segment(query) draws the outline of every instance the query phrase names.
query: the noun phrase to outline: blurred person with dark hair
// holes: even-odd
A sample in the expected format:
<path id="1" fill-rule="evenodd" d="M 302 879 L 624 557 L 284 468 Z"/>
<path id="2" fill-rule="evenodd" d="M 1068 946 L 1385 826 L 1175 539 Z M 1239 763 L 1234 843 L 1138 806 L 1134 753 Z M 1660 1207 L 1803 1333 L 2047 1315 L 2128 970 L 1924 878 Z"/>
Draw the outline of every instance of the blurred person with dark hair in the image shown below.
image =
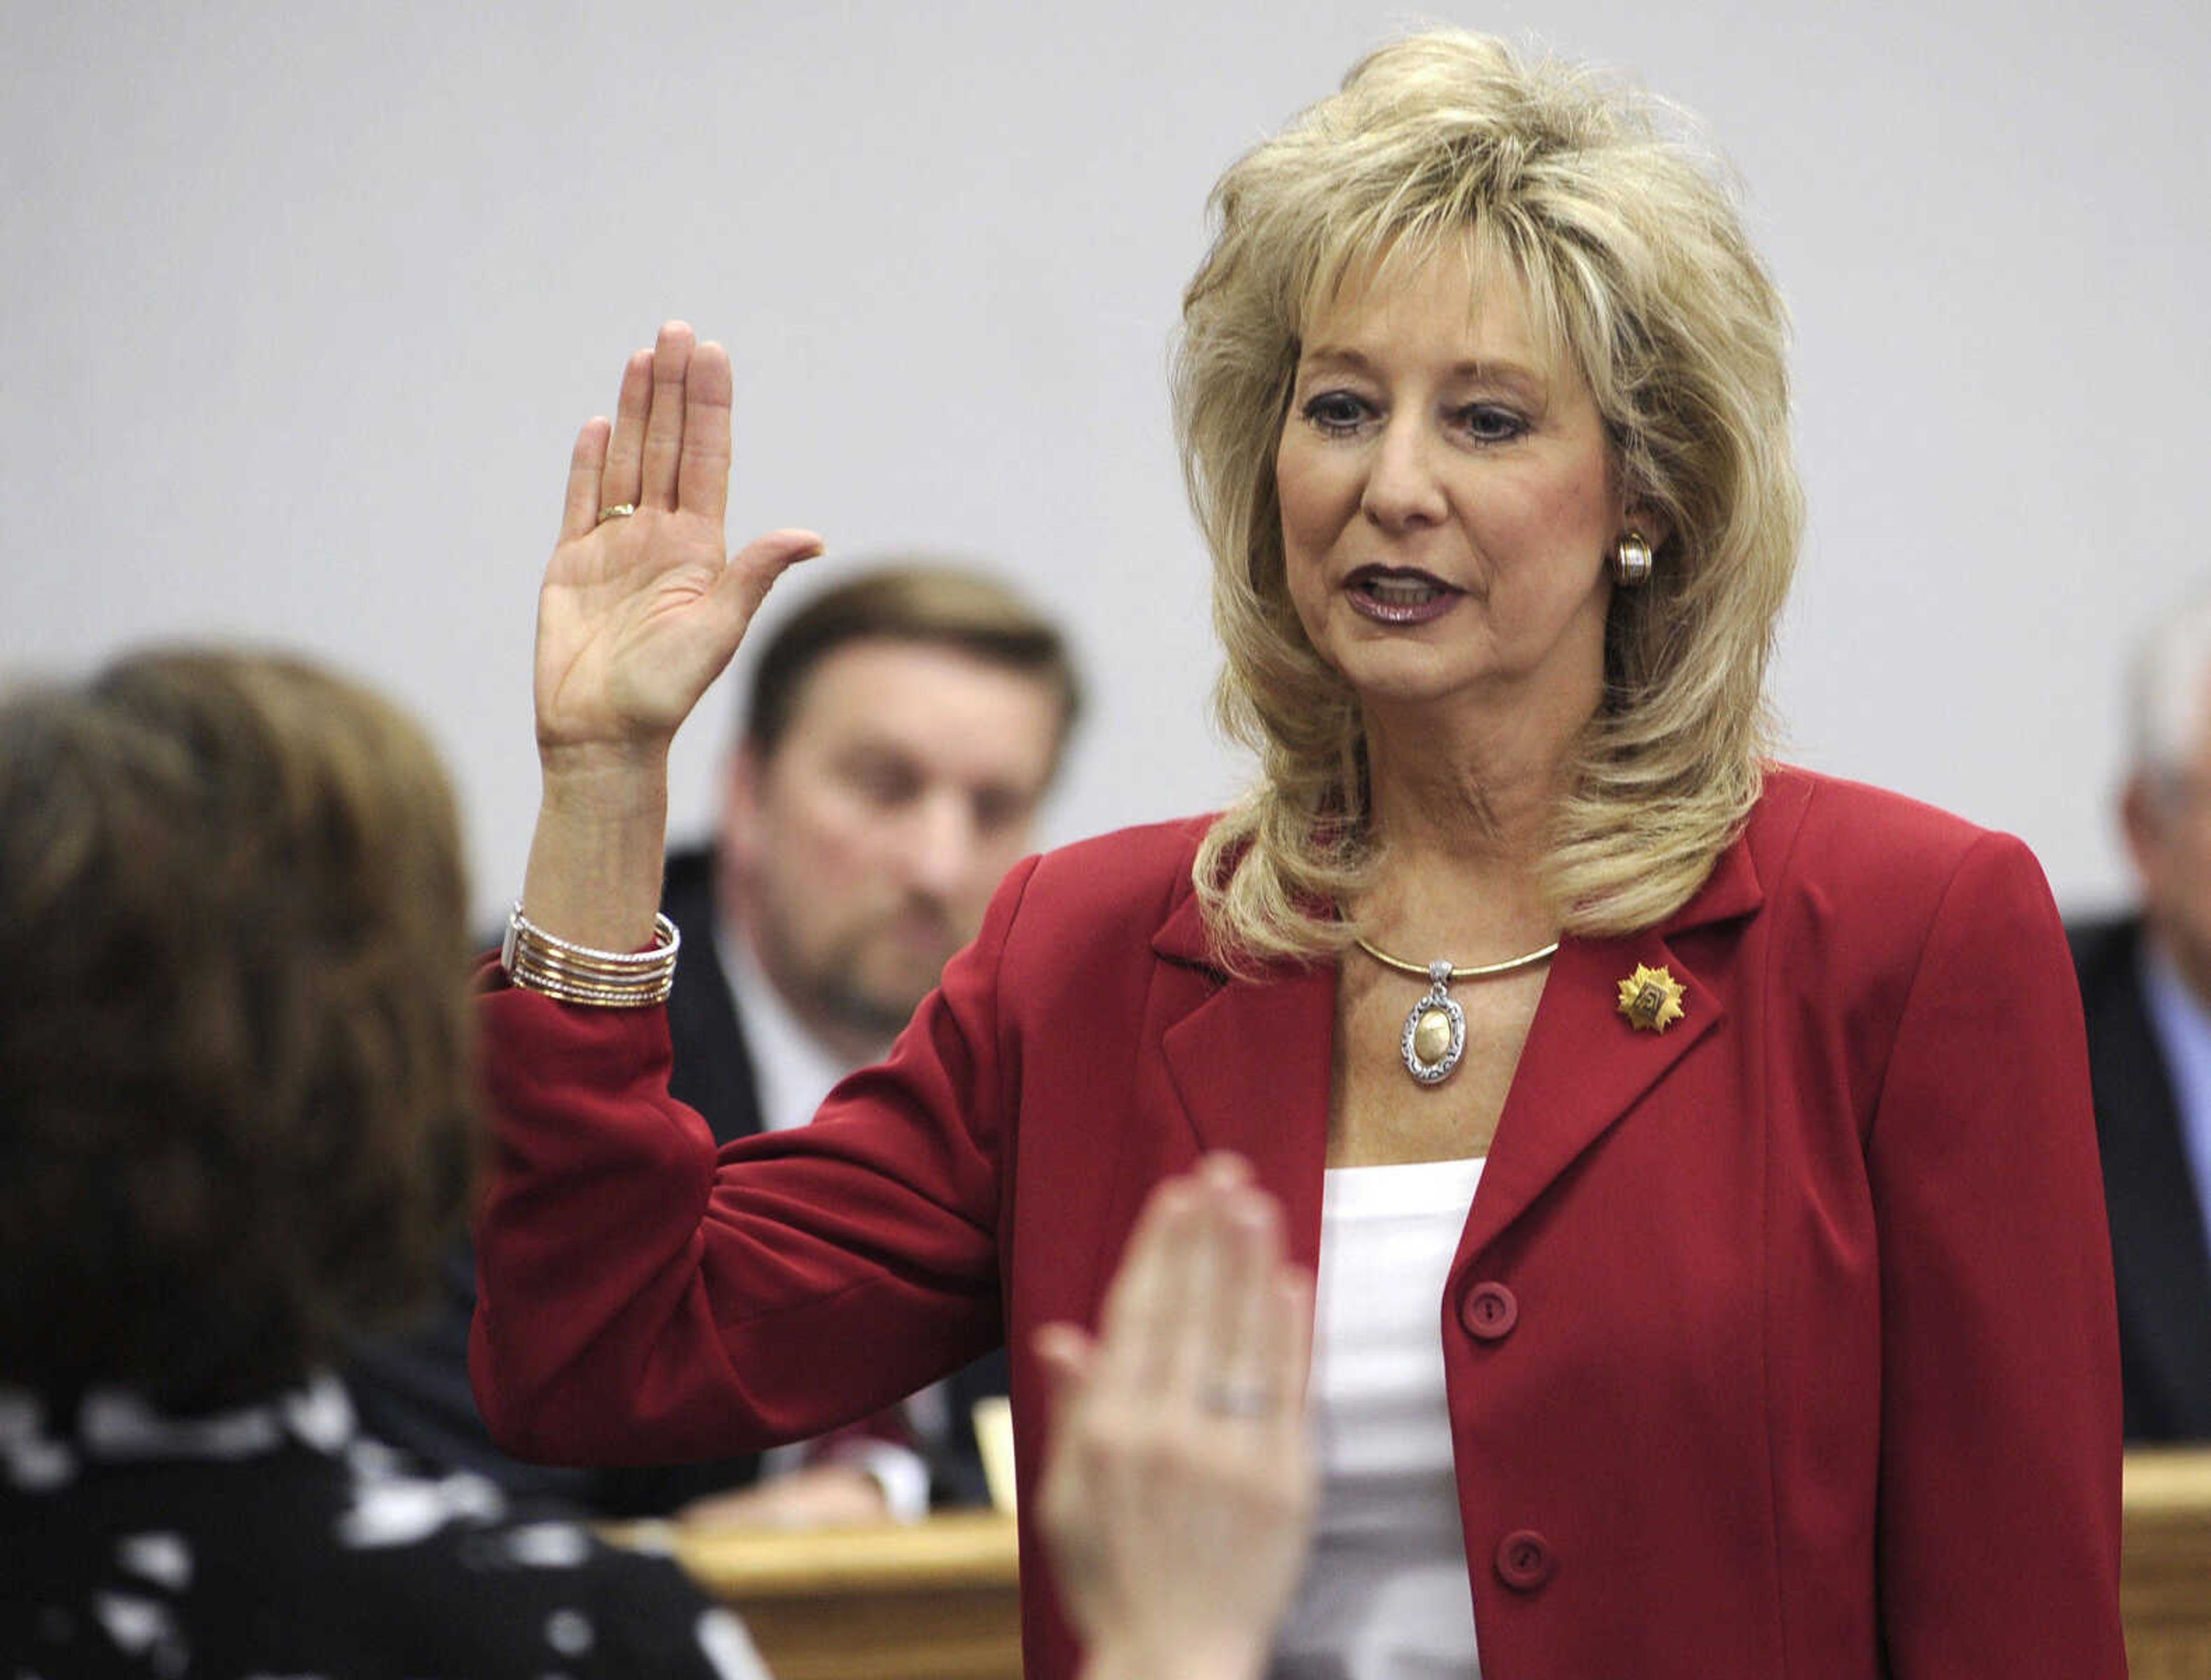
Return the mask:
<path id="1" fill-rule="evenodd" d="M 2134 1441 L 2211 1440 L 2211 597 L 2167 619 L 2143 646 L 2131 675 L 2130 767 L 2121 802 L 2121 818 L 2140 888 L 2139 910 L 2119 917 L 2074 922 L 2069 930 L 2084 1006 L 2117 1295 L 2126 1437 Z"/>
<path id="2" fill-rule="evenodd" d="M 572 1523 L 532 1519 L 479 1477 L 424 1477 L 357 1423 L 330 1365 L 348 1333 L 413 1305 L 467 1200 L 475 1157 L 465 894 L 456 811 L 447 778 L 423 734 L 365 688 L 285 658 L 176 651 L 127 658 L 84 687 L 29 687 L 0 707 L 0 1655 L 14 1675 L 328 1673 L 354 1676 L 761 1675 L 743 1629 L 663 1560 L 613 1553 Z"/>
<path id="3" fill-rule="evenodd" d="M 835 1077 L 883 1055 L 955 951 L 974 936 L 991 891 L 1025 850 L 1081 703 L 1073 668 L 1058 632 L 1007 586 L 972 571 L 919 564 L 863 572 L 814 596 L 767 640 L 754 672 L 739 737 L 729 758 L 714 849 L 674 858 L 663 895 L 716 930 L 715 949 L 679 964 L 678 996 L 726 958 L 748 1008 L 772 1012 L 791 1028 L 775 1036 L 809 1050 L 821 1090 L 765 1093 L 771 1127 L 807 1120 Z M 729 1111 L 733 1080 L 715 1089 L 686 1067 L 680 1027 L 677 1085 L 696 1084 L 700 1107 L 721 1137 L 759 1130 Z M 742 1056 L 745 1039 L 730 1015 L 712 1038 Z"/>
<path id="4" fill-rule="evenodd" d="M 695 931 L 679 958 L 668 1006 L 675 1092 L 705 1117 L 718 1143 L 806 1123 L 839 1077 L 881 1057 L 958 949 L 975 935 L 991 891 L 1033 841 L 1036 818 L 1081 706 L 1079 682 L 1062 633 L 1011 587 L 971 567 L 918 560 L 869 566 L 820 588 L 763 641 L 724 768 L 712 842 L 667 858 L 662 908 L 676 925 Z M 920 1516 L 932 1503 L 979 1504 L 988 1497 L 970 1416 L 975 1398 L 1005 1391 L 1003 1354 L 995 1352 L 912 1401 L 912 1421 L 894 1411 L 822 1440 L 698 1463 L 577 1471 L 518 1463 L 492 1447 L 469 1391 L 465 1359 L 475 1267 L 465 1245 L 447 1258 L 441 1310 L 410 1333 L 360 1348 L 348 1376 L 366 1418 L 429 1460 L 488 1474 L 514 1490 L 559 1495 L 601 1514 L 795 1527 Z"/>

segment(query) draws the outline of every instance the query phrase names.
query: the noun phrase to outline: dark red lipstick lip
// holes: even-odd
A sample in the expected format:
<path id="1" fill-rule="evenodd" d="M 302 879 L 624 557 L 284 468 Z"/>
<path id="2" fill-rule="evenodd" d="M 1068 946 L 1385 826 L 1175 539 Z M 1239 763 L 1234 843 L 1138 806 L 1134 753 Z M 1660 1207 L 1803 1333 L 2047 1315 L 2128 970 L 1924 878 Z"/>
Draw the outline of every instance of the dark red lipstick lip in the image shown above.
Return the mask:
<path id="1" fill-rule="evenodd" d="M 1346 577 L 1346 587 L 1356 588 L 1370 579 L 1425 582 L 1439 589 L 1457 592 L 1453 586 L 1422 568 L 1409 567 L 1394 567 L 1370 563 L 1357 567 Z"/>
<path id="2" fill-rule="evenodd" d="M 1344 580 L 1345 597 L 1355 612 L 1373 622 L 1394 626 L 1416 625 L 1428 622 L 1449 612 L 1463 592 L 1420 568 L 1367 565 L 1355 569 Z M 1413 603 L 1388 602 L 1369 593 L 1365 585 L 1372 579 L 1414 582 L 1427 585 L 1435 591 L 1428 599 Z"/>

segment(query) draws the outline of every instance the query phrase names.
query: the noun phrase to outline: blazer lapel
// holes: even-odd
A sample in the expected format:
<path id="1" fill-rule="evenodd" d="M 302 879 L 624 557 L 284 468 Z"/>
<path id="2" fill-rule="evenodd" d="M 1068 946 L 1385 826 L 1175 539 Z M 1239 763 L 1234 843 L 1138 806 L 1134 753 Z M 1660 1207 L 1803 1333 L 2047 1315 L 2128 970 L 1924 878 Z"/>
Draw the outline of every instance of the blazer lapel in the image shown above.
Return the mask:
<path id="1" fill-rule="evenodd" d="M 1554 961 L 1513 1080 L 1463 1239 L 1462 1253 L 1473 1253 L 1501 1234 L 1585 1150 L 1725 1018 L 1720 994 L 1703 982 L 1671 942 L 1691 930 L 1754 913 L 1763 898 L 1746 844 L 1739 839 L 1719 858 L 1705 884 L 1687 907 L 1658 928 L 1614 939 L 1566 939 Z M 1682 989 L 1683 1017 L 1661 1032 L 1639 1028 L 1620 1012 L 1620 984 L 1640 967 L 1666 969 Z"/>
<path id="2" fill-rule="evenodd" d="M 1257 1179 L 1282 1200 L 1292 1257 L 1310 1266 L 1318 1258 L 1322 1180 L 1331 1087 L 1336 969 L 1335 963 L 1271 965 L 1255 979 L 1229 978 L 1212 961 L 1194 893 L 1185 895 L 1154 939 L 1154 953 L 1165 961 L 1154 1004 L 1162 1026 L 1159 1040 L 1172 1086 L 1201 1151 L 1233 1150 L 1251 1161 Z"/>
<path id="3" fill-rule="evenodd" d="M 1562 943 L 1512 1084 L 1464 1238 L 1469 1252 L 1501 1234 L 1572 1162 L 1724 1018 L 1720 996 L 1702 982 L 1669 941 L 1696 928 L 1755 913 L 1763 897 L 1746 845 L 1740 839 L 1723 854 L 1699 895 L 1660 928 L 1617 939 Z M 1274 965 L 1256 979 L 1229 979 L 1213 960 L 1194 893 L 1183 894 L 1152 942 L 1163 967 L 1154 1003 L 1168 1078 L 1201 1150 L 1233 1149 L 1251 1161 L 1259 1180 L 1283 1199 L 1292 1254 L 1307 1265 L 1316 1261 L 1333 1063 L 1336 964 Z M 1685 1017 L 1662 1033 L 1638 1029 L 1619 1013 L 1619 984 L 1639 965 L 1666 968 L 1684 988 Z"/>

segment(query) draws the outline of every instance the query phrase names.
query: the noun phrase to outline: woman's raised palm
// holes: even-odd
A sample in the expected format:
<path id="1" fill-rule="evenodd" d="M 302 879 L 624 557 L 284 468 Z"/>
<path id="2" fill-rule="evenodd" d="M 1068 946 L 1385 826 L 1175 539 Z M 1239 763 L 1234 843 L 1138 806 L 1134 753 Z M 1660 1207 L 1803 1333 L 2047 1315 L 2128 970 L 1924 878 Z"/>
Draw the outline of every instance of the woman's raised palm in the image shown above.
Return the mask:
<path id="1" fill-rule="evenodd" d="M 809 531 L 776 531 L 726 558 L 724 533 L 730 458 L 731 368 L 726 352 L 717 343 L 697 345 L 688 324 L 664 325 L 652 350 L 636 353 L 625 367 L 615 420 L 593 419 L 579 433 L 572 458 L 561 530 L 540 592 L 535 675 L 537 733 L 542 754 L 659 751 L 730 658 L 767 588 L 787 565 L 820 550 L 821 540 Z"/>

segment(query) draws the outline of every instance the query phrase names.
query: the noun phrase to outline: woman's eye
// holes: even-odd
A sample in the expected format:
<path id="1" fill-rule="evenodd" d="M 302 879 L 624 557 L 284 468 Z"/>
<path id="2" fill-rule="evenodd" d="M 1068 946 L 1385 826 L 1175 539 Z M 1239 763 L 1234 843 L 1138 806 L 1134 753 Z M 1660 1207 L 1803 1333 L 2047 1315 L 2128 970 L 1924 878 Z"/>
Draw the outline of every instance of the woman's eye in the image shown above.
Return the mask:
<path id="1" fill-rule="evenodd" d="M 1528 429 L 1526 422 L 1519 415 L 1509 409 L 1487 404 L 1475 404 L 1460 411 L 1459 422 L 1468 434 L 1480 441 L 1489 442 L 1506 441 L 1519 436 Z"/>
<path id="2" fill-rule="evenodd" d="M 1338 391 L 1320 393 L 1309 399 L 1301 409 L 1305 421 L 1324 434 L 1340 434 L 1355 431 L 1367 416 L 1367 406 L 1362 399 L 1349 392 Z"/>

